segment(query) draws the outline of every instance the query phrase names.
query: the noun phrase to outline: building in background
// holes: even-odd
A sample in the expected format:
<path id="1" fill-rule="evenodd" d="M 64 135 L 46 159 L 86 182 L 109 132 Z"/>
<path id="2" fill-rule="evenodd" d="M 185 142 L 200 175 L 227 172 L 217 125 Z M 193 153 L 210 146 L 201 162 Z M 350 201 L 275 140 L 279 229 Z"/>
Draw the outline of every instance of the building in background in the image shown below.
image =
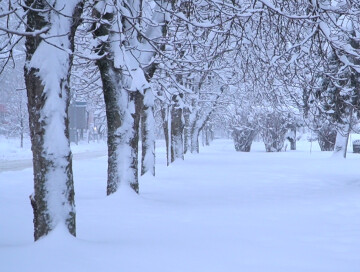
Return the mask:
<path id="1" fill-rule="evenodd" d="M 71 103 L 69 107 L 68 113 L 69 117 L 69 133 L 70 141 L 73 142 L 78 143 L 79 140 L 83 140 L 84 138 L 84 134 L 89 128 L 89 115 L 87 109 L 87 103 L 85 102 L 76 101 L 72 103 Z"/>

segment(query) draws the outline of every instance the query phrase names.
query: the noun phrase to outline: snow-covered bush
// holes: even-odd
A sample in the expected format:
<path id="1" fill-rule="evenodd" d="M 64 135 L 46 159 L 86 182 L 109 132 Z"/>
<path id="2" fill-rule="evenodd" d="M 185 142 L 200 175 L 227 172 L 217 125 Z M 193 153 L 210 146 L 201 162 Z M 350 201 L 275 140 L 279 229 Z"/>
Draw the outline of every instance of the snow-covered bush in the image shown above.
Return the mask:
<path id="1" fill-rule="evenodd" d="M 317 108 L 314 105 L 311 110 L 309 115 L 306 120 L 307 125 L 312 132 L 314 132 L 310 138 L 307 139 L 310 141 L 315 141 L 317 140 L 320 147 L 321 151 L 334 151 L 334 148 L 336 140 L 337 130 L 337 126 L 332 122 L 331 122 L 329 117 L 325 115 Z"/>
<path id="2" fill-rule="evenodd" d="M 336 133 L 337 135 L 336 129 L 333 128 L 329 125 L 324 125 L 317 131 L 318 139 L 318 141 L 321 151 L 334 151 L 334 148 L 336 140 Z"/>
<path id="3" fill-rule="evenodd" d="M 283 149 L 286 138 L 286 134 L 288 130 L 288 125 L 287 118 L 281 113 L 274 110 L 269 109 L 264 111 L 264 112 L 260 114 L 259 122 L 260 126 L 260 134 L 264 142 L 265 146 L 266 152 L 279 152 Z"/>
<path id="4" fill-rule="evenodd" d="M 238 128 L 234 128 L 232 134 L 236 151 L 246 152 L 250 152 L 251 146 L 252 143 L 256 135 L 256 130 L 252 128 L 243 126 L 245 127 Z"/>
<path id="5" fill-rule="evenodd" d="M 234 141 L 235 150 L 243 152 L 249 152 L 251 148 L 252 143 L 258 131 L 257 126 L 255 115 L 255 110 L 249 105 L 241 105 L 243 106 L 234 105 L 238 107 L 232 109 L 231 116 L 229 123 L 229 127 L 231 132 L 231 136 Z"/>

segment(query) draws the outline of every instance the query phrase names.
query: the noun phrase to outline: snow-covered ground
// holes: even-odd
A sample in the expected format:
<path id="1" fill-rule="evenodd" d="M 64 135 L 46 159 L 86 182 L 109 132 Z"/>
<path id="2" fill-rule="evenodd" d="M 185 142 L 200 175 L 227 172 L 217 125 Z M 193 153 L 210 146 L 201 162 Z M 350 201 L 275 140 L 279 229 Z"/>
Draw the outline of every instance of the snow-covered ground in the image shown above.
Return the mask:
<path id="1" fill-rule="evenodd" d="M 49 236 L 34 243 L 33 238 L 32 211 L 28 197 L 32 191 L 32 168 L 19 171 L 0 172 L 0 272 L 35 271 L 39 272 L 70 271 L 181 272 L 360 272 L 360 155 L 349 152 L 347 160 L 333 159 L 330 152 L 320 152 L 317 144 L 313 143 L 310 154 L 310 143 L 303 141 L 298 143 L 298 151 L 266 154 L 262 143 L 255 143 L 251 153 L 236 153 L 230 140 L 215 140 L 211 146 L 202 148 L 200 154 L 186 156 L 186 160 L 166 167 L 163 143 L 158 142 L 156 178 L 144 177 L 140 179 L 140 196 L 124 188 L 114 196 L 106 197 L 106 157 L 75 159 L 73 164 L 75 181 L 77 213 L 77 238 L 73 238 L 60 227 Z M 88 147 L 90 152 L 95 147 Z"/>

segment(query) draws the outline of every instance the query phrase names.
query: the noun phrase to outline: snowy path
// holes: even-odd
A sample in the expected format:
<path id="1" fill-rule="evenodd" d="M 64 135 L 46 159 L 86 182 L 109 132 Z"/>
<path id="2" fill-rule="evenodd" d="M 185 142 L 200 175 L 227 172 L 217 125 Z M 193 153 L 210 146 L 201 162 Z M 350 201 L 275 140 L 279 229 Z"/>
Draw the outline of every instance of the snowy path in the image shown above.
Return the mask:
<path id="1" fill-rule="evenodd" d="M 141 193 L 139 197 L 124 189 L 115 196 L 105 197 L 106 158 L 100 158 L 74 161 L 74 174 L 76 182 L 76 191 L 78 238 L 72 238 L 59 229 L 49 237 L 35 244 L 32 243 L 32 211 L 27 199 L 31 191 L 31 171 L 27 169 L 19 172 L 0 172 L 0 218 L 5 219 L 0 221 L 0 271 L 57 271 L 192 272 L 360 272 L 360 157 L 351 154 L 347 160 L 341 161 L 329 159 L 329 153 L 314 152 L 310 155 L 306 145 L 302 151 L 271 154 L 263 152 L 261 143 L 254 146 L 255 151 L 250 153 L 238 153 L 234 151 L 231 141 L 218 140 L 210 147 L 204 148 L 200 154 L 187 156 L 185 162 L 179 161 L 169 167 L 164 167 L 165 160 L 162 148 L 158 154 L 157 179 L 146 177 L 141 179 Z"/>

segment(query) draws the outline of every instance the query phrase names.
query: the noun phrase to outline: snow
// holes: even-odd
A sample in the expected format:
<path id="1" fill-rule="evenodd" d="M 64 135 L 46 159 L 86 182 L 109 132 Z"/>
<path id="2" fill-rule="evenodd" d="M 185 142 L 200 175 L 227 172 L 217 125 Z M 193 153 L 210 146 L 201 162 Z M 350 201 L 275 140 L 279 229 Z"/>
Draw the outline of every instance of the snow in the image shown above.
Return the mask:
<path id="1" fill-rule="evenodd" d="M 360 155 L 349 152 L 346 160 L 333 160 L 330 152 L 320 152 L 317 144 L 313 143 L 310 151 L 310 143 L 303 141 L 297 143 L 298 151 L 274 153 L 265 153 L 263 143 L 254 142 L 251 153 L 234 152 L 232 140 L 215 140 L 210 147 L 202 147 L 200 154 L 187 155 L 185 161 L 178 160 L 166 168 L 165 142 L 157 141 L 157 176 L 146 175 L 140 179 L 140 196 L 123 186 L 117 194 L 106 197 L 106 157 L 73 160 L 77 213 L 77 238 L 70 236 L 61 224 L 47 237 L 33 243 L 32 212 L 28 197 L 32 192 L 32 170 L 0 172 L 0 271 L 127 271 L 153 271 L 176 272 L 193 271 L 300 272 L 358 272 L 360 267 L 360 172 L 359 167 Z"/>
<path id="2" fill-rule="evenodd" d="M 120 110 L 121 121 L 121 125 L 116 129 L 115 135 L 116 147 L 115 156 L 113 159 L 117 164 L 118 169 L 116 174 L 118 174 L 117 181 L 124 180 L 127 184 L 131 184 L 133 176 L 130 167 L 132 159 L 132 150 L 129 144 L 131 140 L 133 133 L 133 117 L 131 116 L 135 111 L 135 106 L 134 101 L 130 101 L 128 92 L 124 90 L 117 90 L 117 99 L 118 107 Z M 120 186 L 117 183 L 116 186 Z"/>
<path id="3" fill-rule="evenodd" d="M 24 148 L 20 148 L 20 141 L 19 139 L 11 138 L 7 138 L 2 135 L 0 135 L 0 161 L 5 160 L 12 160 L 27 159 L 31 159 L 32 157 L 31 146 L 30 139 L 25 137 L 24 142 Z"/>

